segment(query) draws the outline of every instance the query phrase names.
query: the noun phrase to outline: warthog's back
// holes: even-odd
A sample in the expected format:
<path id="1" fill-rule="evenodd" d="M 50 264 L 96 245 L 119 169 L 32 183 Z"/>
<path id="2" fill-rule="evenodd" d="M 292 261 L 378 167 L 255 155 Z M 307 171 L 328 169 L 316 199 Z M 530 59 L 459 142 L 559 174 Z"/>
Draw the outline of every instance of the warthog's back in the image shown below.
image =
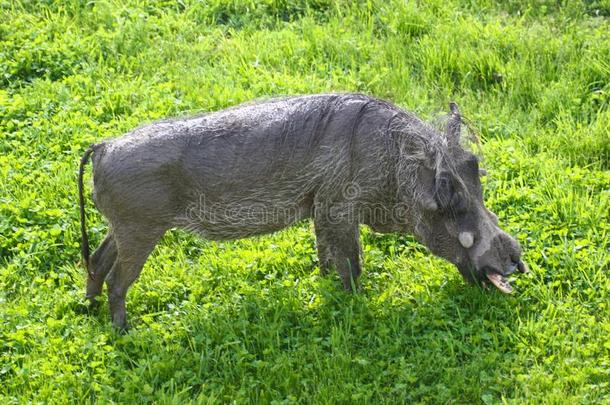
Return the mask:
<path id="1" fill-rule="evenodd" d="M 384 102 L 361 95 L 347 94 L 328 94 L 279 99 L 247 104 L 197 117 L 164 121 L 145 126 L 121 137 L 106 141 L 94 159 L 96 199 L 101 211 L 108 216 L 144 215 L 153 220 L 194 229 L 212 238 L 232 238 L 271 231 L 310 216 L 316 194 L 332 196 L 350 176 L 366 176 L 373 184 L 387 176 L 382 170 L 386 142 L 376 136 L 396 111 Z"/>

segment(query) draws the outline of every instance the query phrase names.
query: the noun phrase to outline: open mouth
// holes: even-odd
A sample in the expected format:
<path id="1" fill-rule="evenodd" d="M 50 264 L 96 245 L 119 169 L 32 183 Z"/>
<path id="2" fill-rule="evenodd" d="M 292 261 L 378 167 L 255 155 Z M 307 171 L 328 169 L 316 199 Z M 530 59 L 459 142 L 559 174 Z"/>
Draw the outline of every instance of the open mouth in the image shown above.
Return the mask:
<path id="1" fill-rule="evenodd" d="M 522 273 L 528 273 L 529 271 L 526 264 L 522 261 L 517 262 L 512 264 L 506 272 L 501 273 L 492 268 L 484 268 L 483 273 L 488 280 L 499 290 L 504 293 L 509 294 L 513 293 L 514 289 L 506 277 L 513 273 L 516 269 L 517 270 Z M 484 286 L 486 281 L 483 281 Z"/>

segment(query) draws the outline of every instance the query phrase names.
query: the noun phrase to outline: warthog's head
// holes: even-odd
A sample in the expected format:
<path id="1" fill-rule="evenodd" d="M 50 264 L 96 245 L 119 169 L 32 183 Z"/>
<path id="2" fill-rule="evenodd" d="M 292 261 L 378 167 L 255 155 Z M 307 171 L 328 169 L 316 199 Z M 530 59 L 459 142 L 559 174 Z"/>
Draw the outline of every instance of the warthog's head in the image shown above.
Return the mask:
<path id="1" fill-rule="evenodd" d="M 464 278 L 470 282 L 480 282 L 485 286 L 489 281 L 504 293 L 512 293 L 512 288 L 506 277 L 515 271 L 527 272 L 527 268 L 521 259 L 521 250 L 518 242 L 499 227 L 497 217 L 485 207 L 480 179 L 484 172 L 479 166 L 478 157 L 460 146 L 461 117 L 456 105 L 452 103 L 445 134 L 436 137 L 436 143 L 428 144 L 409 157 L 411 171 L 415 168 L 413 155 L 418 162 L 417 169 L 417 182 L 411 184 L 414 193 L 412 197 L 418 203 L 414 230 L 419 239 L 435 254 L 448 260 L 456 265 Z"/>

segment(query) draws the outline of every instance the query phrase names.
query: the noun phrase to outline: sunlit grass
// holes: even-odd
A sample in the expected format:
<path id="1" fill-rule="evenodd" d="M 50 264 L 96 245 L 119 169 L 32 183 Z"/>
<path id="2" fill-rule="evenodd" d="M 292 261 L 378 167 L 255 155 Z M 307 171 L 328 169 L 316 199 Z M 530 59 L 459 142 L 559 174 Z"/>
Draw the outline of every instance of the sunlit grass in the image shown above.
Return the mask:
<path id="1" fill-rule="evenodd" d="M 0 402 L 159 402 L 396 403 L 601 403 L 610 401 L 610 111 L 609 2 L 495 1 L 218 1 L 204 2 L 99 1 L 0 2 Z M 128 309 L 134 328 L 125 336 L 113 332 L 106 308 L 88 314 L 83 304 L 85 271 L 80 267 L 76 174 L 78 159 L 89 144 L 158 118 L 215 110 L 256 98 L 329 91 L 360 91 L 387 99 L 431 119 L 455 99 L 483 138 L 483 165 L 490 173 L 484 180 L 486 203 L 499 216 L 501 225 L 520 240 L 533 273 L 516 281 L 517 293 L 509 297 L 466 285 L 452 265 L 431 256 L 408 235 L 379 235 L 363 227 L 364 273 L 360 294 L 343 293 L 337 278 L 319 276 L 311 223 L 306 222 L 269 236 L 219 243 L 202 240 L 180 231 L 171 231 L 154 251 L 139 280 L 130 291 Z M 92 242 L 98 244 L 107 227 L 91 203 L 87 206 Z"/>

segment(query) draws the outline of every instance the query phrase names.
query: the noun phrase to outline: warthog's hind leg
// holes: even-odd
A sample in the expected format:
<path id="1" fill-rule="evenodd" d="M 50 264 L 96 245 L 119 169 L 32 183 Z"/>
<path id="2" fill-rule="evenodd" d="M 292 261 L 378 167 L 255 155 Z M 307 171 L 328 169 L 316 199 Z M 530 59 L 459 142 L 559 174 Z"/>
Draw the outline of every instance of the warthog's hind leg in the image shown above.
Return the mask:
<path id="1" fill-rule="evenodd" d="M 90 300 L 91 305 L 95 306 L 96 302 L 95 298 L 101 294 L 104 280 L 111 269 L 117 258 L 117 249 L 112 231 L 109 231 L 100 246 L 94 252 L 90 260 L 90 266 L 93 274 L 93 278 L 89 277 L 87 281 L 86 294 L 86 298 Z"/>
<path id="2" fill-rule="evenodd" d="M 106 279 L 108 290 L 108 294 L 109 306 L 113 325 L 120 330 L 126 330 L 128 326 L 125 305 L 126 294 L 130 286 L 138 277 L 147 258 L 165 231 L 164 229 L 136 226 L 127 226 L 123 225 L 119 228 L 115 227 L 115 239 L 118 251 L 118 257 Z"/>

